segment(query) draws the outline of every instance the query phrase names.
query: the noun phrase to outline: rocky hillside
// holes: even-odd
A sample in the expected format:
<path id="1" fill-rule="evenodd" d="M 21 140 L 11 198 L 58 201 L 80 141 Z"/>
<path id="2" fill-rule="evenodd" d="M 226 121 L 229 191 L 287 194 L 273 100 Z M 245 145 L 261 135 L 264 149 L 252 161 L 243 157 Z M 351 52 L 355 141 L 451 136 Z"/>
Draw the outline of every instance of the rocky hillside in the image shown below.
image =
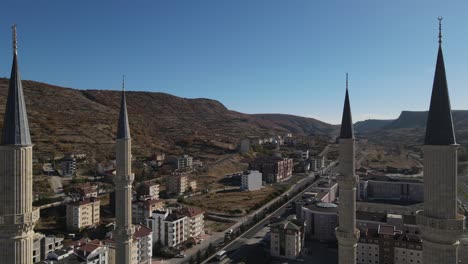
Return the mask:
<path id="1" fill-rule="evenodd" d="M 334 130 L 334 126 L 313 119 L 287 115 L 249 115 L 229 110 L 218 101 L 206 99 L 186 99 L 162 93 L 142 92 L 131 92 L 127 93 L 127 103 L 135 154 L 148 154 L 153 151 L 160 150 L 176 154 L 182 153 L 187 147 L 217 151 L 224 149 L 234 149 L 242 137 L 249 136 L 258 136 L 288 132 L 304 134 L 326 134 Z M 113 151 L 120 98 L 120 91 L 88 90 L 81 90 L 66 88 L 30 81 L 23 81 L 25 95 L 33 143 L 35 144 L 34 150 L 37 157 L 68 152 L 83 152 L 93 156 L 113 155 Z M 3 78 L 0 82 L 0 124 L 2 126 L 8 80 Z"/>
<path id="2" fill-rule="evenodd" d="M 394 143 L 396 142 L 408 145 L 419 145 L 423 143 L 428 111 L 403 111 L 397 119 L 393 120 L 368 120 L 356 123 L 355 128 L 356 132 L 361 136 L 375 141 L 382 142 Z M 468 146 L 468 110 L 453 110 L 453 120 L 456 134 L 457 142 L 465 146 Z"/>

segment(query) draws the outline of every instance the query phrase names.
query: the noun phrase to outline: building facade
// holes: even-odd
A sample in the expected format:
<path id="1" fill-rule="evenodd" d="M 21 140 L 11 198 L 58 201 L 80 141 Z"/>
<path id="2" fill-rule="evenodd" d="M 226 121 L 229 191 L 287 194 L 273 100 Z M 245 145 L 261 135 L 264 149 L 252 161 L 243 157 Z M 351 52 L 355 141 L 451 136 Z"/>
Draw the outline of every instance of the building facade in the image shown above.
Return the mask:
<path id="1" fill-rule="evenodd" d="M 135 224 L 145 223 L 147 218 L 151 217 L 153 211 L 159 210 L 163 208 L 164 206 L 164 200 L 154 199 L 146 199 L 148 200 L 140 201 L 136 201 L 132 203 L 132 223 Z"/>
<path id="2" fill-rule="evenodd" d="M 274 157 L 270 157 L 266 158 L 258 158 L 249 163 L 249 170 L 254 170 L 258 171 L 262 173 L 262 180 L 267 183 L 271 183 L 280 182 L 292 176 L 293 168 L 293 159 L 288 158 Z"/>
<path id="3" fill-rule="evenodd" d="M 240 189 L 246 191 L 251 191 L 260 190 L 262 187 L 262 175 L 263 174 L 258 171 L 247 171 L 249 172 L 244 172 L 241 177 L 241 184 Z"/>
<path id="4" fill-rule="evenodd" d="M 188 236 L 187 224 L 188 218 L 179 214 L 175 214 L 168 210 L 159 210 L 153 212 L 151 217 L 147 219 L 147 225 L 153 232 L 153 239 L 154 243 L 159 242 L 163 245 L 174 247 L 187 240 Z"/>
<path id="5" fill-rule="evenodd" d="M 67 204 L 66 209 L 66 215 L 67 229 L 72 232 L 76 231 L 80 231 L 85 228 L 99 224 L 100 220 L 100 199 L 91 198 L 80 201 Z"/>
<path id="6" fill-rule="evenodd" d="M 304 225 L 300 220 L 289 217 L 281 222 L 276 223 L 271 225 L 271 241 L 270 248 L 271 256 L 288 258 L 290 259 L 294 259 L 298 258 L 301 254 L 304 243 Z"/>
<path id="7" fill-rule="evenodd" d="M 187 191 L 188 189 L 189 184 L 188 177 L 186 174 L 180 173 L 171 173 L 173 174 L 167 176 L 166 179 L 166 192 L 169 194 L 180 195 Z"/>

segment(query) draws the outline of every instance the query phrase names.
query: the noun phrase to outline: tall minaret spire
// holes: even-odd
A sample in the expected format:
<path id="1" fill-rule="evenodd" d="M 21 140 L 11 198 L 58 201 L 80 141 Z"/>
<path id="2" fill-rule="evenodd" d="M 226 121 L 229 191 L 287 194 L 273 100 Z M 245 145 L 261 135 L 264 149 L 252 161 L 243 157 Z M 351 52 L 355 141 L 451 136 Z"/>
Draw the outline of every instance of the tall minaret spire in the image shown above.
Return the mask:
<path id="1" fill-rule="evenodd" d="M 0 191 L 0 258 L 2 263 L 21 264 L 33 264 L 33 246 L 34 226 L 39 217 L 39 210 L 32 207 L 32 145 L 31 141 L 23 91 L 17 58 L 17 42 L 16 25 L 12 26 L 13 44 L 13 62 L 9 84 L 2 136 L 0 146 Z"/>
<path id="2" fill-rule="evenodd" d="M 115 232 L 116 248 L 116 264 L 132 264 L 132 239 L 134 231 L 132 223 L 132 209 L 131 205 L 132 183 L 134 179 L 134 175 L 131 171 L 131 141 L 127 110 L 125 92 L 125 78 L 123 75 L 122 86 L 121 104 L 119 116 L 116 145 L 116 157 L 117 161 L 116 176 L 114 181 L 116 194 L 116 204 L 120 205 L 116 209 L 116 228 Z"/>
<path id="3" fill-rule="evenodd" d="M 4 124 L 1 144 L 4 145 L 23 145 L 21 146 L 31 145 L 29 126 L 24 97 L 17 56 L 17 40 L 16 25 L 12 25 L 13 45 L 13 60 L 9 84 L 7 101 L 4 119 Z"/>
<path id="4" fill-rule="evenodd" d="M 339 227 L 335 229 L 339 247 L 339 264 L 352 264 L 356 263 L 356 257 L 357 241 L 359 237 L 359 232 L 356 227 L 356 186 L 359 178 L 355 175 L 355 143 L 348 89 L 348 74 L 346 74 L 346 90 L 340 134 L 339 160 L 340 168 L 340 173 L 337 178 L 339 189 Z"/>
<path id="5" fill-rule="evenodd" d="M 447 264 L 458 264 L 458 255 L 459 239 L 463 232 L 465 225 L 465 217 L 458 214 L 457 197 L 457 147 L 452 120 L 452 116 L 442 49 L 441 16 L 439 22 L 439 45 L 431 99 L 427 122 L 425 139 L 423 148 L 424 158 L 424 209 L 417 212 L 416 221 L 422 234 L 423 248 L 423 264 L 430 264 L 442 263 Z"/>

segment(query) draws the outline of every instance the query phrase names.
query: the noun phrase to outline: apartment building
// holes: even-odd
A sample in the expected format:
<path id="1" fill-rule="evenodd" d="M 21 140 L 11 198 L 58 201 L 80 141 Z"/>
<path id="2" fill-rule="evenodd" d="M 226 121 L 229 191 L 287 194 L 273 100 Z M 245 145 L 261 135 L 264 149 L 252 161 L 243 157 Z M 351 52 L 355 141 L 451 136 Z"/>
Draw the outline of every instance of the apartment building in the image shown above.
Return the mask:
<path id="1" fill-rule="evenodd" d="M 90 198 L 84 200 L 67 204 L 66 209 L 66 215 L 67 229 L 72 232 L 76 231 L 80 231 L 85 228 L 99 224 L 100 218 L 100 203 L 99 199 L 95 198 Z"/>
<path id="2" fill-rule="evenodd" d="M 260 171 L 248 171 L 243 173 L 241 177 L 241 184 L 240 189 L 246 191 L 251 191 L 260 190 L 262 187 L 262 173 L 258 172 Z"/>
<path id="3" fill-rule="evenodd" d="M 141 183 L 137 186 L 137 195 L 139 200 L 150 198 L 151 199 L 159 199 L 159 184 L 158 184 L 153 180 L 148 180 L 150 181 L 145 181 Z"/>
<path id="4" fill-rule="evenodd" d="M 272 256 L 278 257 L 282 257 L 292 259 L 298 258 L 301 254 L 304 243 L 304 223 L 301 221 L 290 216 L 282 222 L 275 223 L 271 225 L 271 242 L 270 251 Z"/>
<path id="5" fill-rule="evenodd" d="M 171 173 L 173 174 L 167 176 L 166 179 L 166 191 L 168 194 L 179 195 L 183 194 L 188 188 L 188 177 L 186 174 L 180 173 Z"/>
<path id="6" fill-rule="evenodd" d="M 164 245 L 171 247 L 174 247 L 187 240 L 188 238 L 188 232 L 187 228 L 189 225 L 187 224 L 188 218 L 180 214 L 174 213 L 169 210 L 158 210 L 153 212 L 151 217 L 147 219 L 146 227 L 147 226 L 152 229 L 153 233 L 153 241 L 160 241 Z"/>
<path id="7" fill-rule="evenodd" d="M 33 263 L 35 263 L 46 259 L 49 253 L 60 249 L 63 248 L 63 238 L 61 238 L 53 236 L 46 236 L 43 234 L 37 232 L 34 234 L 33 241 Z"/>
<path id="8" fill-rule="evenodd" d="M 361 230 L 361 234 L 357 246 L 357 264 L 381 263 L 388 264 L 422 264 L 422 240 L 417 234 L 407 234 L 390 225 L 378 225 L 380 226 L 376 229 Z"/>
<path id="9" fill-rule="evenodd" d="M 140 201 L 136 201 L 132 203 L 132 223 L 134 224 L 145 223 L 147 218 L 151 217 L 153 211 L 155 211 L 163 208 L 164 206 L 164 200 L 154 199 L 148 199 L 146 200 Z"/>
<path id="10" fill-rule="evenodd" d="M 197 238 L 202 235 L 204 234 L 204 211 L 199 208 L 193 207 L 186 207 L 179 209 L 178 212 L 182 216 L 188 217 L 186 222 L 187 226 L 186 228 L 188 233 L 188 238 L 192 237 L 193 238 Z"/>
<path id="11" fill-rule="evenodd" d="M 267 183 L 271 183 L 280 182 L 292 176 L 293 168 L 293 159 L 288 158 L 272 157 L 268 157 L 266 158 L 258 158 L 249 163 L 249 170 L 256 170 L 262 173 L 262 180 Z"/>
<path id="12" fill-rule="evenodd" d="M 72 157 L 67 157 L 63 159 L 61 163 L 62 171 L 62 175 L 66 177 L 69 177 L 76 176 L 76 158 Z"/>

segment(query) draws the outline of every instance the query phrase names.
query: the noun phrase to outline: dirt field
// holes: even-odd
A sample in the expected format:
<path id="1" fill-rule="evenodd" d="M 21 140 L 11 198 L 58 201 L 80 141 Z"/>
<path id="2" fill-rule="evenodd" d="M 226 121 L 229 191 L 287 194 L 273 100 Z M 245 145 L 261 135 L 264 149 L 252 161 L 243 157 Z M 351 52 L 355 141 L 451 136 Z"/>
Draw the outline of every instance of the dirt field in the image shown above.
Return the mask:
<path id="1" fill-rule="evenodd" d="M 237 191 L 227 192 L 213 193 L 191 197 L 186 200 L 186 203 L 203 208 L 204 210 L 214 212 L 233 212 L 237 210 L 241 210 L 244 214 L 247 209 L 253 208 L 252 207 L 268 198 L 268 196 L 273 196 L 277 190 L 274 187 L 268 186 L 262 189 L 257 191 L 247 192 L 243 192 Z"/>
<path id="2" fill-rule="evenodd" d="M 205 220 L 205 228 L 207 232 L 207 234 L 212 234 L 216 232 L 221 232 L 225 230 L 234 224 L 233 222 L 220 222 L 208 220 Z"/>

